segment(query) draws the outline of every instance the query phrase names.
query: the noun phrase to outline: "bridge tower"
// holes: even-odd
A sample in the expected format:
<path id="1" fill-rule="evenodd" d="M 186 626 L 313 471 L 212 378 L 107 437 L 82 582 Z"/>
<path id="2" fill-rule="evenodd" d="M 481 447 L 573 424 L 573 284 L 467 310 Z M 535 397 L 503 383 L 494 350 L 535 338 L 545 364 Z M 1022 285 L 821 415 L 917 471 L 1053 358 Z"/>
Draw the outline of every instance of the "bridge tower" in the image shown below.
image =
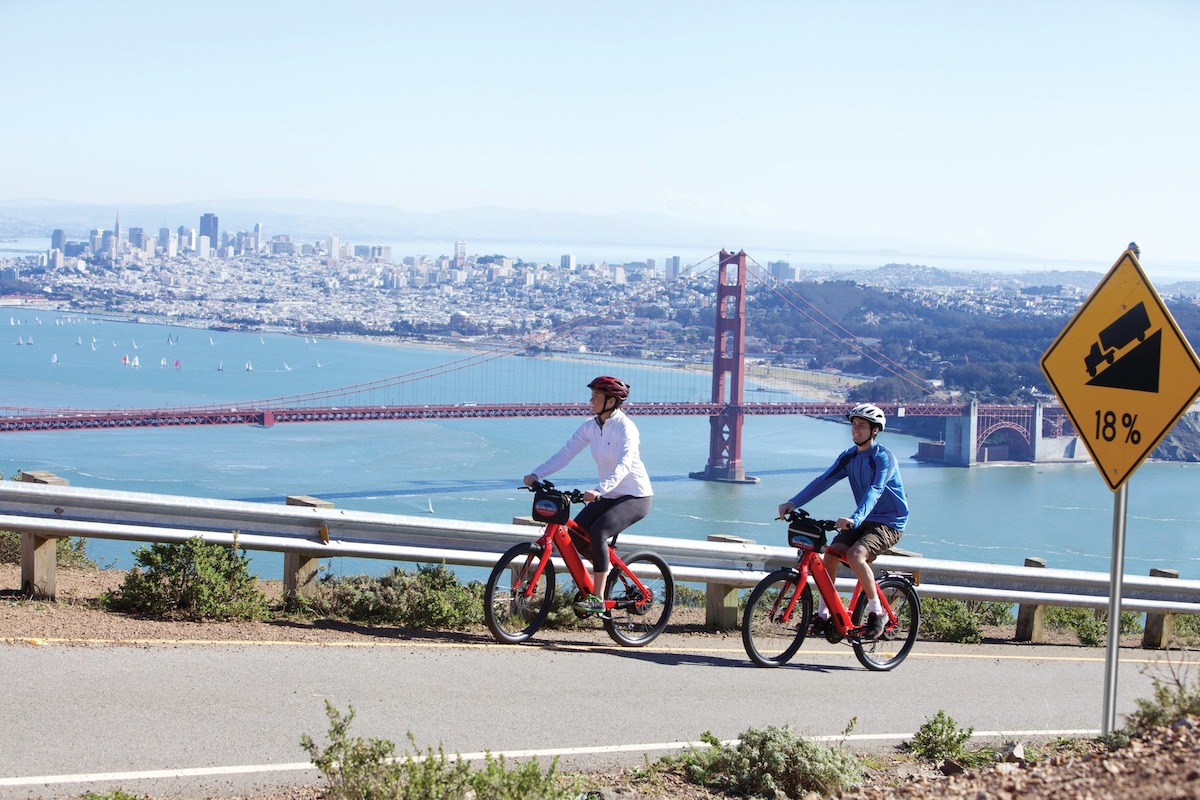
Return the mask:
<path id="1" fill-rule="evenodd" d="M 695 479 L 733 483 L 757 483 L 759 479 L 745 475 L 741 459 L 741 433 L 744 414 L 743 404 L 746 277 L 746 253 L 740 250 L 737 255 L 721 250 L 718 275 L 713 365 L 712 402 L 725 404 L 720 413 L 710 416 L 710 454 L 704 471 L 688 473 Z"/>

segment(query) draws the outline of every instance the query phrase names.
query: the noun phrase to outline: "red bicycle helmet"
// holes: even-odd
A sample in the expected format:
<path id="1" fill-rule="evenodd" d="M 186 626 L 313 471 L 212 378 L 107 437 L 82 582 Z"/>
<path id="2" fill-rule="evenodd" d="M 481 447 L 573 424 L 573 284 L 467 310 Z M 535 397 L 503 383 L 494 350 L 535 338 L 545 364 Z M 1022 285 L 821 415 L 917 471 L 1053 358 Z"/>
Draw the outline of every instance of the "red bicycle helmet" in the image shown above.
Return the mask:
<path id="1" fill-rule="evenodd" d="M 610 397 L 623 401 L 628 398 L 629 390 L 629 385 L 622 381 L 614 377 L 608 376 L 599 376 L 588 384 L 588 388 L 600 392 L 606 396 Z"/>

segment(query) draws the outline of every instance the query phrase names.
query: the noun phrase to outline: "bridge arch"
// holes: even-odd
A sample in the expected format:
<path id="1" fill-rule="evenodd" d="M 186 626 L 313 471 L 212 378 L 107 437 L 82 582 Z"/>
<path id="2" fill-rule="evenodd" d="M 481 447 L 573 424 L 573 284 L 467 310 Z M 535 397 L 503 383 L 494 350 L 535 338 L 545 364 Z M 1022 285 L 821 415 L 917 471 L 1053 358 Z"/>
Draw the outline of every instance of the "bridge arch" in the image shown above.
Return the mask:
<path id="1" fill-rule="evenodd" d="M 976 457 L 978 461 L 998 460 L 1013 461 L 1034 461 L 1033 447 L 1028 430 L 1019 424 L 1010 420 L 1002 420 L 994 422 L 985 428 L 981 427 L 977 438 L 976 449 Z M 998 459 L 988 457 L 987 442 L 995 434 L 1005 430 L 1015 432 L 1016 436 L 1009 436 L 1004 440 L 1008 447 L 1007 455 Z"/>

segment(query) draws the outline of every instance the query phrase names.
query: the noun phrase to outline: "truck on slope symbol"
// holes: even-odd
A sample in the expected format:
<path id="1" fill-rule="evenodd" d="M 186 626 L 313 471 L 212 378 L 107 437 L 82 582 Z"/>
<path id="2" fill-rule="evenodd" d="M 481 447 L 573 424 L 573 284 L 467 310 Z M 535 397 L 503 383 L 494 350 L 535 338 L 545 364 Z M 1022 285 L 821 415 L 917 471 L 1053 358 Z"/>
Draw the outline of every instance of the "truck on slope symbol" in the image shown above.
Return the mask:
<path id="1" fill-rule="evenodd" d="M 1143 341 L 1151 325 L 1144 304 L 1139 303 L 1101 331 L 1098 337 L 1099 341 L 1092 344 L 1091 349 L 1085 359 L 1085 363 L 1089 376 L 1094 378 L 1101 362 L 1111 365 L 1114 361 L 1116 352 L 1134 340 Z"/>

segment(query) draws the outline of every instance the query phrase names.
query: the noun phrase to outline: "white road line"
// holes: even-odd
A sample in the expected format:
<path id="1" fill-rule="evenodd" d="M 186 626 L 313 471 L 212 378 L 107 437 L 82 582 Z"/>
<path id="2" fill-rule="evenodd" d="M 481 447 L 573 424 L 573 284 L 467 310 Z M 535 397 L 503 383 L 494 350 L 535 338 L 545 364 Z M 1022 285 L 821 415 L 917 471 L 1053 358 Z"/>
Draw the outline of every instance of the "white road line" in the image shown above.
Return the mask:
<path id="1" fill-rule="evenodd" d="M 205 767 L 119 772 L 74 774 L 0 778 L 0 787 L 18 787 L 38 785 L 77 783 L 125 782 L 142 780 L 221 776 L 241 774 L 307 771 L 317 769 L 309 761 L 276 764 Z M 545 758 L 559 756 L 676 750 L 708 747 L 704 743 L 678 741 L 672 742 L 645 744 L 607 745 L 585 747 L 518 750 L 490 753 L 491 758 Z M 973 738 L 1002 738 L 1011 740 L 1032 737 L 1093 737 L 1101 734 L 1098 730 L 1050 730 L 973 732 Z M 907 741 L 915 734 L 891 734 L 861 734 L 845 736 L 837 735 L 806 737 L 821 742 Z M 456 754 L 458 758 L 469 761 L 482 761 L 490 754 L 482 752 L 478 753 Z M 736 745 L 737 739 L 722 741 L 727 746 Z M 413 760 L 422 760 L 425 755 L 415 755 Z"/>

